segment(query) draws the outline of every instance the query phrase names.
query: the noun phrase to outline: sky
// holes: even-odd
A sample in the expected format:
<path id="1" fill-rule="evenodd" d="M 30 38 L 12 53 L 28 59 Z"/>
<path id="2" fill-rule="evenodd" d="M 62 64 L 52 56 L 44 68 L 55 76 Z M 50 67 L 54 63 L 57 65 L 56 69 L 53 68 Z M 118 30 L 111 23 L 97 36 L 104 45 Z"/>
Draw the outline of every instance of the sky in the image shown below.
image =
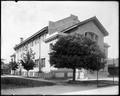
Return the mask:
<path id="1" fill-rule="evenodd" d="M 83 21 L 94 16 L 96 16 L 98 19 L 108 32 L 109 34 L 108 36 L 104 38 L 104 42 L 109 44 L 110 46 L 108 50 L 108 57 L 111 58 L 118 58 L 118 23 L 119 25 L 118 14 L 118 2 L 114 1 L 89 1 L 18 1 L 17 3 L 14 1 L 1 1 L 1 58 L 6 60 L 5 61 L 5 62 L 9 62 L 10 60 L 10 56 L 14 53 L 15 53 L 14 49 L 13 49 L 15 45 L 16 44 L 20 43 L 20 38 L 22 37 L 25 39 L 29 37 L 41 29 L 46 26 L 48 26 L 49 21 L 55 21 L 68 17 L 72 14 L 78 16 L 79 20 L 82 21 Z"/>

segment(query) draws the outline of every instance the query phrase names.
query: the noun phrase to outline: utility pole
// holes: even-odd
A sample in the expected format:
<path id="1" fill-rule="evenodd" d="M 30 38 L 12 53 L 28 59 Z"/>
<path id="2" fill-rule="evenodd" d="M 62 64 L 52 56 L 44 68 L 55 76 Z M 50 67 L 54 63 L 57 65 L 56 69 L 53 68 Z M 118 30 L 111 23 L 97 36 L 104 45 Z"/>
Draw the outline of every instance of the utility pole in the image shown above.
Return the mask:
<path id="1" fill-rule="evenodd" d="M 115 63 L 114 65 L 114 57 L 113 60 L 113 73 L 115 69 L 114 67 Z M 113 85 L 114 83 L 114 72 L 113 74 Z"/>
<path id="2" fill-rule="evenodd" d="M 98 86 L 98 69 L 97 71 L 97 88 Z"/>
<path id="3" fill-rule="evenodd" d="M 39 39 L 39 73 L 41 70 L 40 66 L 41 62 L 41 40 L 40 35 L 38 41 Z"/>
<path id="4" fill-rule="evenodd" d="M 98 86 L 98 69 L 97 71 L 97 88 Z M 98 57 L 97 59 L 97 66 L 98 64 Z"/>

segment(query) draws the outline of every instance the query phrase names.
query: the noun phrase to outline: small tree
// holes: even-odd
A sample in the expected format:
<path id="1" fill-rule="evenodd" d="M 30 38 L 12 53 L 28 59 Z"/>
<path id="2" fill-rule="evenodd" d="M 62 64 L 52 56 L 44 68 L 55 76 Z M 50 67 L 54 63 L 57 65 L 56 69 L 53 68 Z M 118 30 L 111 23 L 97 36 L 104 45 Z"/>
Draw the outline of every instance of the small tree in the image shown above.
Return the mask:
<path id="1" fill-rule="evenodd" d="M 15 70 L 18 69 L 18 65 L 15 61 L 11 61 L 9 64 L 10 69 L 13 70 L 14 70 L 14 74 L 15 74 Z"/>
<path id="2" fill-rule="evenodd" d="M 1 74 L 3 74 L 3 70 L 5 69 L 5 64 L 2 58 L 1 60 Z"/>
<path id="3" fill-rule="evenodd" d="M 35 53 L 33 53 L 33 50 L 32 52 L 31 48 L 29 52 L 28 49 L 26 53 L 24 53 L 23 58 L 21 61 L 21 63 L 25 70 L 26 68 L 27 71 L 27 76 L 28 78 L 28 74 L 29 70 L 33 69 L 35 65 L 35 62 L 33 61 Z"/>
<path id="4" fill-rule="evenodd" d="M 52 52 L 50 54 L 50 62 L 52 66 L 59 68 L 72 68 L 73 70 L 73 81 L 75 81 L 75 78 L 76 68 L 84 68 L 90 70 L 98 70 L 104 67 L 104 63 L 101 63 L 101 59 L 106 57 L 105 56 L 104 53 L 100 50 L 99 46 L 95 42 L 88 38 L 76 33 L 76 34 L 69 35 L 60 37 L 56 43 L 54 44 L 52 48 Z"/>

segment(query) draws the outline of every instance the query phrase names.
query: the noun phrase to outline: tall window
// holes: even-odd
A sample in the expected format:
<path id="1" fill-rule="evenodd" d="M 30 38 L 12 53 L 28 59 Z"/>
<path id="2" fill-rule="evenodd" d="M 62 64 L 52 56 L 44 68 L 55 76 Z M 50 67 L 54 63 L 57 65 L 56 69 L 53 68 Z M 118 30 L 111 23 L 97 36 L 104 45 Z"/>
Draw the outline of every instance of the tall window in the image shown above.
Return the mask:
<path id="1" fill-rule="evenodd" d="M 45 67 L 45 58 L 41 58 L 41 67 Z"/>
<path id="2" fill-rule="evenodd" d="M 31 46 L 33 46 L 33 41 L 31 41 Z"/>
<path id="3" fill-rule="evenodd" d="M 39 59 L 36 59 L 35 62 L 35 67 L 38 67 L 39 65 Z"/>
<path id="4" fill-rule="evenodd" d="M 50 53 L 52 50 L 53 45 L 54 44 L 50 43 L 49 47 Z"/>
<path id="5" fill-rule="evenodd" d="M 43 41 L 44 41 L 46 37 L 46 33 L 42 35 L 41 38 Z"/>

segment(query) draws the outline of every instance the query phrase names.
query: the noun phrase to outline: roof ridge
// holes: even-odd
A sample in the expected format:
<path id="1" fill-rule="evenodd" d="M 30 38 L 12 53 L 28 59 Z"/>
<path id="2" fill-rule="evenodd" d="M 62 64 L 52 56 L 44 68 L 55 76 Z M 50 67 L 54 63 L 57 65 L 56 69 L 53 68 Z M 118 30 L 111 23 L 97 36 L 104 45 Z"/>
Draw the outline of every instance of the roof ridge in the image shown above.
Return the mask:
<path id="1" fill-rule="evenodd" d="M 35 33 L 31 36 L 27 38 L 22 42 L 16 45 L 14 48 L 15 49 L 21 45 L 22 44 L 33 38 L 35 36 L 39 34 L 47 28 L 49 26 L 46 26 L 44 27 Z"/>

